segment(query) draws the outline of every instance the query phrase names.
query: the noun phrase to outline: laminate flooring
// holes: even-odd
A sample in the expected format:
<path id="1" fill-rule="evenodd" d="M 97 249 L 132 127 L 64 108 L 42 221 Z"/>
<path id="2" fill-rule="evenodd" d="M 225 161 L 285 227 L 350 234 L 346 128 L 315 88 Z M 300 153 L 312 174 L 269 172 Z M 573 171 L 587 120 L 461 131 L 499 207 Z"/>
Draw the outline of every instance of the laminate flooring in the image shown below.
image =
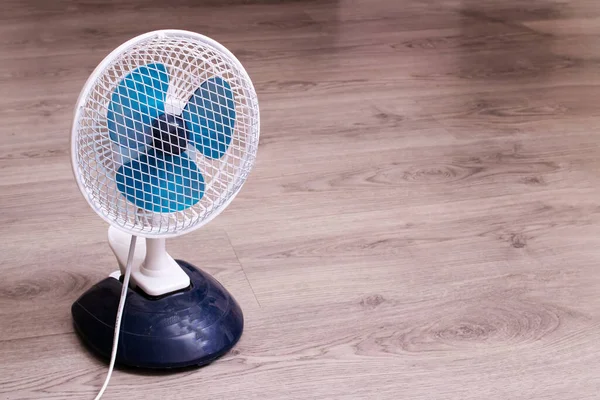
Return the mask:
<path id="1" fill-rule="evenodd" d="M 69 307 L 78 296 L 117 267 L 106 240 L 107 227 L 81 197 L 71 171 L 69 138 L 75 102 L 90 72 L 114 47 L 143 32 L 167 27 L 201 32 L 227 46 L 248 70 L 259 96 L 262 128 L 257 163 L 241 193 L 224 213 L 200 230 L 167 242 L 171 254 L 208 270 L 232 292 L 244 309 L 246 325 L 241 341 L 230 353 L 207 367 L 165 374 L 116 369 L 104 399 L 178 399 L 577 400 L 600 399 L 600 3 L 596 0 L 357 0 L 167 1 L 145 0 L 0 0 L 0 399 L 93 399 L 104 380 L 108 365 L 85 350 L 73 330 Z"/>

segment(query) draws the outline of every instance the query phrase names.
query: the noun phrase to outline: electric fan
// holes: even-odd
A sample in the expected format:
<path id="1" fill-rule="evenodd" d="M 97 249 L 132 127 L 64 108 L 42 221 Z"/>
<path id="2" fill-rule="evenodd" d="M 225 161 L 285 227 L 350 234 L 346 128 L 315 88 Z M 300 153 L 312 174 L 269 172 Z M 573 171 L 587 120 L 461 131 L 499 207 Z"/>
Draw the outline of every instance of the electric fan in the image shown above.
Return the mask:
<path id="1" fill-rule="evenodd" d="M 184 261 L 174 259 L 166 252 L 165 239 L 196 230 L 222 212 L 240 190 L 254 164 L 259 140 L 259 113 L 257 96 L 248 74 L 232 53 L 215 41 L 197 33 L 178 30 L 160 30 L 141 35 L 126 42 L 107 56 L 94 71 L 83 88 L 76 107 L 71 139 L 73 171 L 79 188 L 94 211 L 109 223 L 108 241 L 118 261 L 119 269 L 84 293 L 71 307 L 75 330 L 89 347 L 106 358 L 112 353 L 109 377 L 114 363 L 143 368 L 173 368 L 207 364 L 224 354 L 236 344 L 243 331 L 243 316 L 240 306 L 226 289 L 207 273 Z"/>

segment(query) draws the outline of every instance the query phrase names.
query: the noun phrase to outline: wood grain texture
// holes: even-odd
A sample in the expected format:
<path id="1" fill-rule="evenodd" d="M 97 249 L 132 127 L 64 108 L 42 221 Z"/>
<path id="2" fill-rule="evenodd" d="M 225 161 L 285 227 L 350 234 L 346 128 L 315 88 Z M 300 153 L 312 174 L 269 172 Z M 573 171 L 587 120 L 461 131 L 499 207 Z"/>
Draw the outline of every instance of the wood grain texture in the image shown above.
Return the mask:
<path id="1" fill-rule="evenodd" d="M 105 399 L 251 399 L 574 400 L 597 399 L 600 386 L 600 161 L 600 44 L 600 4 L 595 0 L 439 0 L 280 0 L 172 1 L 3 0 L 0 15 L 0 384 L 0 399 L 92 399 L 102 384 L 107 368 L 81 345 L 71 326 L 70 305 L 82 292 L 116 268 L 106 240 L 106 226 L 89 208 L 78 191 L 69 165 L 69 136 L 73 107 L 87 76 L 109 51 L 129 38 L 152 29 L 177 28 L 199 31 L 223 43 L 239 57 L 254 81 L 260 99 L 262 132 L 257 164 L 242 192 L 224 213 L 201 230 L 169 242 L 170 253 L 211 271 L 241 301 L 247 326 L 236 349 L 208 367 L 172 373 L 153 373 L 119 369 L 113 376 Z"/>

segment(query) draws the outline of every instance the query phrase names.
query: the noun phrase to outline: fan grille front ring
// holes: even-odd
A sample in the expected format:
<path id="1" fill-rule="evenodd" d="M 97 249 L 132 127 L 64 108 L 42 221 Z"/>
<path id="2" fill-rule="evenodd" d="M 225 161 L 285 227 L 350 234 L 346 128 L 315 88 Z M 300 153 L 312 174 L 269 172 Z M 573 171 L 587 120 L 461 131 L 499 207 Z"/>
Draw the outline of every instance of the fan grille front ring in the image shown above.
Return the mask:
<path id="1" fill-rule="evenodd" d="M 152 32 L 133 38 L 109 54 L 94 71 L 81 92 L 75 112 L 71 141 L 72 166 L 79 188 L 92 208 L 110 224 L 132 234 L 145 237 L 167 237 L 179 235 L 198 228 L 223 211 L 240 190 L 254 164 L 259 140 L 260 122 L 257 96 L 249 76 L 239 61 L 223 46 L 211 39 L 196 33 L 177 30 L 165 30 Z M 156 123 L 158 115 L 170 115 L 184 122 L 188 139 L 180 157 L 161 151 L 171 148 L 165 126 Z"/>

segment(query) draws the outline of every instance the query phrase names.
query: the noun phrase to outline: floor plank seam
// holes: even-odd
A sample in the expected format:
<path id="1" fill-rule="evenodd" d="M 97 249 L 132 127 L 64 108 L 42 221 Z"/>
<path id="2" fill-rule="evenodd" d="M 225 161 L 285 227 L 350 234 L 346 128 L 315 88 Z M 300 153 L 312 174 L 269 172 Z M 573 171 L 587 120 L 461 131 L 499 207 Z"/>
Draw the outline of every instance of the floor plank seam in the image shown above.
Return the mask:
<path id="1" fill-rule="evenodd" d="M 261 304 L 256 295 L 253 287 L 252 286 L 251 282 L 250 282 L 245 270 L 243 264 L 240 259 L 228 233 L 227 230 L 224 229 L 225 234 L 238 262 L 246 280 L 259 307 L 260 308 L 262 308 Z"/>
<path id="2" fill-rule="evenodd" d="M 31 336 L 22 337 L 6 339 L 0 339 L 0 343 L 7 343 L 16 341 L 20 341 L 32 339 L 46 338 L 50 337 L 68 335 L 74 335 L 75 333 L 74 331 L 70 331 L 68 332 L 53 333 L 47 334 L 43 334 Z"/>

